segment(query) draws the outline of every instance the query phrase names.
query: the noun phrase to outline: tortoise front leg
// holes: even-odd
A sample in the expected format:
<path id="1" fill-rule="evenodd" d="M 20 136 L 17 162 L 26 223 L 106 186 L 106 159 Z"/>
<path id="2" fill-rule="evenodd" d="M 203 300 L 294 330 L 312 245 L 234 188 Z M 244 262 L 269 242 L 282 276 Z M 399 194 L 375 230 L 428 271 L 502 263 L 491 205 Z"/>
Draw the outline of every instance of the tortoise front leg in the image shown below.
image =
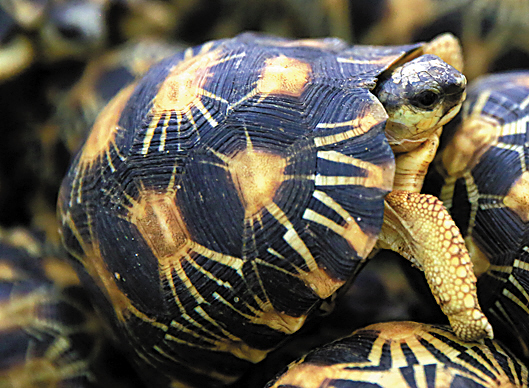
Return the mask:
<path id="1" fill-rule="evenodd" d="M 433 196 L 400 190 L 396 190 L 386 195 L 384 221 L 379 241 L 376 245 L 380 248 L 393 250 L 408 259 L 423 271 L 434 296 L 443 312 L 447 316 L 456 335 L 466 341 L 473 341 L 486 337 L 493 338 L 492 328 L 479 306 L 476 290 L 476 281 L 471 260 L 459 230 L 440 200 Z"/>

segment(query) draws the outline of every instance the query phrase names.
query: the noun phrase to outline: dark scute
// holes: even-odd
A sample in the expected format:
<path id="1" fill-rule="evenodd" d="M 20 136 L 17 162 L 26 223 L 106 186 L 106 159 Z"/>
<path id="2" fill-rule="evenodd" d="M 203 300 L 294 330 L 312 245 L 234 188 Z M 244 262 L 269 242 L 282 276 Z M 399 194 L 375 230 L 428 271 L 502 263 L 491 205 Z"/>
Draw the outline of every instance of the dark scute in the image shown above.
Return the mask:
<path id="1" fill-rule="evenodd" d="M 72 230 L 68 226 L 61 229 L 63 241 L 64 244 L 70 252 L 74 252 L 76 257 L 84 257 L 84 251 Z M 72 260 L 76 260 L 71 256 Z"/>
<path id="2" fill-rule="evenodd" d="M 298 316 L 305 314 L 320 300 L 303 281 L 264 265 L 258 265 L 259 276 L 268 295 L 276 311 L 282 311 L 289 315 Z"/>
<path id="3" fill-rule="evenodd" d="M 144 351 L 143 356 L 147 358 L 149 362 L 140 362 L 141 373 L 144 380 L 151 386 L 169 386 L 167 381 L 170 376 L 189 382 L 194 386 L 202 386 L 215 388 L 223 386 L 214 378 L 192 371 L 198 366 L 207 365 L 208 371 L 220 373 L 230 376 L 237 376 L 251 365 L 249 361 L 243 360 L 225 352 L 218 352 L 186 346 L 176 342 L 163 340 L 164 332 L 152 330 L 143 322 L 136 321 L 131 323 L 131 327 L 144 326 L 145 331 L 138 329 L 136 333 L 138 337 L 128 337 L 136 342 L 133 346 Z M 160 356 L 158 353 L 152 352 L 144 353 L 153 345 L 159 346 L 170 358 Z"/>
<path id="4" fill-rule="evenodd" d="M 66 325 L 74 326 L 81 325 L 86 321 L 85 317 L 81 311 L 75 306 L 68 302 L 64 300 L 60 299 L 58 295 L 55 296 L 50 303 L 38 306 L 38 317 L 48 320 L 52 320 L 56 318 L 56 317 L 60 317 L 60 321 Z"/>
<path id="5" fill-rule="evenodd" d="M 450 388 L 485 388 L 485 386 L 476 381 L 471 379 L 467 377 L 461 376 L 459 375 L 454 378 L 450 386 Z"/>
<path id="6" fill-rule="evenodd" d="M 416 379 L 415 378 L 415 373 L 416 373 L 413 367 L 411 366 L 407 366 L 403 367 L 400 367 L 399 370 L 402 376 L 410 388 L 418 388 Z"/>
<path id="7" fill-rule="evenodd" d="M 23 278 L 27 278 L 30 281 L 47 281 L 45 275 L 44 271 L 41 265 L 40 259 L 29 255 L 28 252 L 23 249 L 14 247 L 4 243 L 0 243 L 0 261 L 4 261 L 9 265 L 17 269 L 17 271 L 23 273 Z"/>
<path id="8" fill-rule="evenodd" d="M 406 359 L 407 364 L 411 366 L 420 364 L 419 363 L 419 362 L 413 351 L 409 346 L 407 343 L 401 343 L 400 346 L 403 353 Z"/>
<path id="9" fill-rule="evenodd" d="M 503 53 L 497 57 L 490 67 L 489 72 L 498 72 L 515 69 L 525 69 L 529 68 L 529 53 L 525 50 L 515 48 L 511 48 L 511 49 Z"/>
<path id="10" fill-rule="evenodd" d="M 80 331 L 69 335 L 68 339 L 71 341 L 71 348 L 74 353 L 76 358 L 83 359 L 88 358 L 94 351 L 99 341 L 96 337 L 85 332 Z M 103 336 L 103 333 L 98 333 L 99 336 Z M 95 314 L 94 312 L 91 313 Z"/>
<path id="11" fill-rule="evenodd" d="M 146 119 L 152 104 L 153 99 L 156 95 L 161 84 L 173 66 L 183 59 L 183 53 L 179 53 L 168 58 L 164 59 L 154 66 L 152 66 L 135 88 L 121 115 L 118 125 L 125 129 L 128 134 L 123 140 L 123 144 L 117 144 L 123 154 L 131 147 L 137 128 L 140 128 Z"/>
<path id="12" fill-rule="evenodd" d="M 206 150 L 197 150 L 191 155 L 180 182 L 182 189 L 177 191 L 177 202 L 183 217 L 186 222 L 188 230 L 198 244 L 218 252 L 236 257 L 242 257 L 242 239 L 244 224 L 244 209 L 233 183 L 225 169 L 214 164 L 219 164 L 219 160 Z"/>
<path id="13" fill-rule="evenodd" d="M 4 332 L 0 333 L 0 371 L 7 369 L 16 364 L 22 363 L 25 358 L 28 347 L 31 343 L 31 336 L 27 333 L 21 330 L 18 330 L 13 332 Z"/>
<path id="14" fill-rule="evenodd" d="M 427 385 L 428 388 L 433 387 L 435 387 L 436 380 L 437 366 L 436 364 L 431 364 L 429 365 L 425 365 L 424 368 L 424 372 Z"/>
<path id="15" fill-rule="evenodd" d="M 328 387 L 337 388 L 382 388 L 381 385 L 374 383 L 359 381 L 348 380 L 338 379 L 334 379 L 329 382 L 329 383 Z"/>
<path id="16" fill-rule="evenodd" d="M 305 357 L 304 362 L 323 366 L 327 365 L 331 365 L 339 363 L 353 363 L 366 362 L 372 347 L 373 342 L 378 338 L 378 332 L 371 330 L 362 330 L 362 331 L 352 336 L 341 339 L 330 344 L 325 345 L 318 349 L 310 353 Z"/>
<path id="17" fill-rule="evenodd" d="M 95 232 L 99 242 L 99 249 L 111 275 L 118 273 L 120 278 L 115 280 L 118 286 L 130 299 L 132 303 L 143 312 L 147 314 L 152 313 L 162 316 L 167 307 L 161 291 L 161 284 L 158 264 L 158 260 L 134 225 L 119 217 L 114 213 L 101 208 L 94 216 Z"/>
<path id="18" fill-rule="evenodd" d="M 123 88 L 134 80 L 134 76 L 125 66 L 117 68 L 108 70 L 99 78 L 97 82 L 95 87 L 98 92 L 103 100 L 108 101 L 114 96 Z"/>

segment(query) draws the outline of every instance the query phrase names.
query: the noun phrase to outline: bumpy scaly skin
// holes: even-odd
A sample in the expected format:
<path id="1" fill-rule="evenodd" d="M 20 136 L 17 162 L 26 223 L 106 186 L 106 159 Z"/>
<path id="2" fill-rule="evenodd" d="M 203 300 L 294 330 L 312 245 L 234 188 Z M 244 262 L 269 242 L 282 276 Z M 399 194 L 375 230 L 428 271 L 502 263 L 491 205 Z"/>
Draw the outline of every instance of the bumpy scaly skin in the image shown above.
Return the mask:
<path id="1" fill-rule="evenodd" d="M 493 335 L 491 326 L 479 307 L 476 290 L 476 279 L 465 243 L 454 221 L 437 198 L 420 193 L 426 172 L 437 151 L 442 127 L 458 113 L 465 96 L 466 79 L 451 67 L 431 56 L 423 56 L 393 71 L 390 77 L 379 86 L 378 95 L 388 113 L 389 118 L 386 128 L 386 135 L 396 156 L 395 178 L 392 192 L 386 196 L 383 227 L 378 247 L 396 251 L 421 268 L 439 305 L 448 317 L 455 333 L 463 340 L 476 340 Z M 431 52 L 439 51 L 445 57 L 451 44 L 441 42 L 430 45 Z M 456 58 L 452 62 L 461 68 L 462 62 Z M 426 93 L 431 93 L 425 100 L 420 99 Z"/>
<path id="2" fill-rule="evenodd" d="M 447 316 L 456 335 L 467 342 L 487 337 L 493 338 L 492 328 L 479 306 L 476 293 L 476 278 L 473 272 L 472 263 L 459 230 L 440 200 L 433 196 L 402 191 L 392 191 L 386 198 L 386 206 L 380 246 L 398 252 L 418 266 L 423 271 L 434 296 L 443 311 Z"/>

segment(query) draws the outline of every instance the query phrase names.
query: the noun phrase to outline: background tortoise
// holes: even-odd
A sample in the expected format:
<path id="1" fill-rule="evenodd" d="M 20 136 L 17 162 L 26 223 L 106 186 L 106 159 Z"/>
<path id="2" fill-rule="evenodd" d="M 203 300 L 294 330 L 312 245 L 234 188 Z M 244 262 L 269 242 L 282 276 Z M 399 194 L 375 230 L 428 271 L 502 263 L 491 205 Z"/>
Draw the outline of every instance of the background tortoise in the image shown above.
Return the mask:
<path id="1" fill-rule="evenodd" d="M 94 368 L 101 355 L 103 344 L 101 336 L 102 327 L 81 288 L 77 276 L 70 266 L 55 256 L 44 252 L 44 248 L 41 241 L 33 235 L 22 229 L 6 230 L 1 229 L 0 235 L 0 387 L 25 387 L 50 386 L 73 387 L 88 386 L 101 381 Z"/>
<path id="2" fill-rule="evenodd" d="M 528 219 L 529 209 L 527 184 L 529 100 L 529 71 L 496 74 L 483 77 L 473 83 L 456 127 L 450 134 L 452 137 L 438 157 L 428 176 L 426 188 L 428 192 L 438 195 L 452 214 L 466 239 L 478 280 L 479 297 L 488 315 L 500 328 L 497 332 L 500 338 L 511 344 L 514 338 L 519 342 L 514 348 L 526 359 L 529 355 L 529 323 L 527 319 L 529 302 L 529 276 L 527 271 Z"/>
<path id="3" fill-rule="evenodd" d="M 529 5 L 528 1 L 480 0 L 446 0 L 442 1 L 430 0 L 387 0 L 376 2 L 367 2 L 360 0 L 343 1 L 348 4 L 350 12 L 350 39 L 365 44 L 401 44 L 421 40 L 428 40 L 441 33 L 450 32 L 460 39 L 465 55 L 465 75 L 471 80 L 486 73 L 512 69 L 529 67 L 529 42 L 527 38 L 529 31 Z"/>
<path id="4" fill-rule="evenodd" d="M 458 71 L 426 51 L 439 47 L 438 42 L 397 47 L 349 47 L 337 39 L 292 41 L 246 34 L 233 39 L 209 42 L 166 59 L 151 69 L 142 80 L 125 88 L 104 108 L 63 183 L 58 205 L 64 242 L 107 319 L 112 321 L 117 336 L 130 347 L 150 382 L 188 378 L 190 385 L 204 384 L 205 375 L 212 387 L 216 381 L 233 382 L 246 366 L 260 361 L 289 334 L 297 332 L 311 312 L 358 271 L 375 244 L 386 206 L 388 228 L 382 231 L 384 245 L 403 253 L 424 269 L 436 297 L 460 336 L 469 340 L 493 334 L 478 306 L 468 254 L 454 224 L 436 199 L 419 194 L 423 174 L 437 146 L 441 126 L 456 114 L 464 94 L 465 79 Z M 402 153 L 397 162 L 396 188 L 391 194 L 394 166 L 393 153 L 387 142 L 386 133 L 394 150 Z M 414 234 L 412 246 L 397 232 Z M 427 233 L 422 235 L 413 228 L 420 224 Z M 431 233 L 440 235 L 431 245 Z"/>
<path id="5" fill-rule="evenodd" d="M 471 343 L 460 341 L 448 327 L 423 324 L 412 322 L 388 322 L 372 325 L 355 331 L 349 336 L 314 350 L 298 361 L 291 364 L 286 371 L 268 384 L 266 388 L 313 388 L 336 387 L 350 388 L 373 387 L 468 387 L 478 388 L 509 387 L 528 387 L 528 368 L 505 347 L 493 340 L 487 339 L 479 343 Z"/>

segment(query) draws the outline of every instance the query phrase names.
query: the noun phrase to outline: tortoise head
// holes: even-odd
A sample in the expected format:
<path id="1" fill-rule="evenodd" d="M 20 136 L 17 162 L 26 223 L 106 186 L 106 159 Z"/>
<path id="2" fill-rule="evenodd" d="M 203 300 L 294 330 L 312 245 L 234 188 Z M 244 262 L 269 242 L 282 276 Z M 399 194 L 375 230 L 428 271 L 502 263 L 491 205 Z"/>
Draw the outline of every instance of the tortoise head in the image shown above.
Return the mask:
<path id="1" fill-rule="evenodd" d="M 383 74 L 374 92 L 387 111 L 389 117 L 386 127 L 386 135 L 394 152 L 405 152 L 413 150 L 427 139 L 438 129 L 457 114 L 465 97 L 466 77 L 457 70 L 436 56 L 428 54 L 419 57 L 394 68 Z"/>

